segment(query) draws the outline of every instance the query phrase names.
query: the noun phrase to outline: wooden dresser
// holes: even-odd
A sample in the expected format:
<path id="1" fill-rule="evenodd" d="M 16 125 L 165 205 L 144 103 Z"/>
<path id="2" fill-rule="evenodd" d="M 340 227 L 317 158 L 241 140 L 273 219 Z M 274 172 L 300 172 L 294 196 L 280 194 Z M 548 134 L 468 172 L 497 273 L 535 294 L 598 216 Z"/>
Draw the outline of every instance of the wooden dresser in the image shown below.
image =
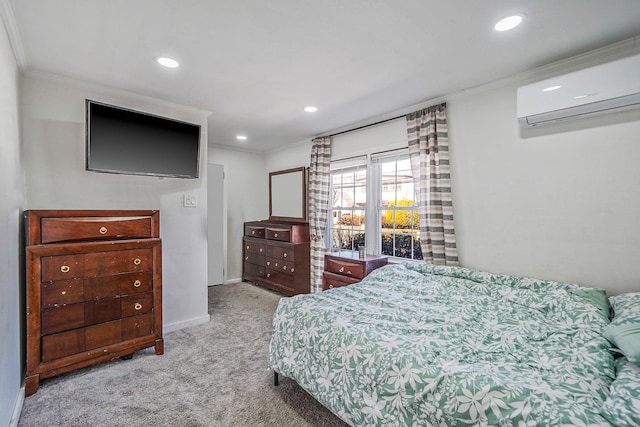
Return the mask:
<path id="1" fill-rule="evenodd" d="M 25 392 L 27 396 L 36 392 L 42 379 L 118 357 L 128 357 L 136 351 L 153 346 L 157 355 L 164 353 L 162 333 L 162 300 L 161 241 L 159 237 L 159 211 L 30 210 L 25 212 L 26 237 L 27 373 Z"/>
<path id="2" fill-rule="evenodd" d="M 322 290 L 325 290 L 348 285 L 359 282 L 372 271 L 387 264 L 388 260 L 387 256 L 367 255 L 363 259 L 359 258 L 357 252 L 347 251 L 325 254 Z"/>
<path id="3" fill-rule="evenodd" d="M 265 220 L 265 221 L 246 222 L 244 226 L 243 249 L 243 280 L 253 282 L 270 289 L 278 291 L 288 296 L 310 292 L 310 252 L 309 223 Z"/>

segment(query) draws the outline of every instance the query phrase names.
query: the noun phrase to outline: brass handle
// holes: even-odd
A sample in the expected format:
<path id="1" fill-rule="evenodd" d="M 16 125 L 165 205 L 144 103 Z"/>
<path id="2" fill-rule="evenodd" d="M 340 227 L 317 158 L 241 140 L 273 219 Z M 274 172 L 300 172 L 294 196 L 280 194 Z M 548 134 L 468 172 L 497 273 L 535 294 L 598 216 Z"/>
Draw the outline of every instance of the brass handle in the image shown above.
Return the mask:
<path id="1" fill-rule="evenodd" d="M 286 266 L 285 266 L 283 266 L 283 270 L 285 270 L 286 272 L 287 268 Z"/>
<path id="2" fill-rule="evenodd" d="M 284 258 L 287 258 L 288 254 L 286 253 L 283 254 Z"/>
<path id="3" fill-rule="evenodd" d="M 247 245 L 246 248 L 246 250 L 249 250 L 250 248 L 251 247 Z"/>
<path id="4" fill-rule="evenodd" d="M 259 252 L 263 252 L 263 248 L 261 248 L 260 247 Z"/>
<path id="5" fill-rule="evenodd" d="M 292 274 L 294 272 L 294 268 L 292 266 L 291 270 Z"/>
<path id="6" fill-rule="evenodd" d="M 61 266 L 60 271 L 64 273 L 68 273 L 70 271 L 70 267 L 66 265 L 62 265 L 64 266 Z"/>
<path id="7" fill-rule="evenodd" d="M 141 304 L 137 302 L 136 302 L 134 306 L 135 310 L 140 310 L 142 308 L 142 304 Z"/>
<path id="8" fill-rule="evenodd" d="M 139 280 L 135 280 L 133 284 L 133 286 L 137 288 L 141 286 L 141 281 Z"/>
<path id="9" fill-rule="evenodd" d="M 134 265 L 139 265 L 141 264 L 141 260 L 140 258 L 136 258 L 135 260 L 134 258 L 134 262 L 133 260 Z"/>
<path id="10" fill-rule="evenodd" d="M 278 238 L 276 237 L 278 237 L 278 233 L 274 233 L 274 237 Z"/>
<path id="11" fill-rule="evenodd" d="M 250 258 L 248 257 L 249 256 L 245 257 L 245 261 L 246 261 Z"/>
<path id="12" fill-rule="evenodd" d="M 270 264 L 270 261 L 267 261 L 266 265 L 269 266 L 270 266 L 271 262 Z"/>
<path id="13" fill-rule="evenodd" d="M 253 229 L 252 234 L 254 234 L 255 236 L 256 231 L 254 230 Z"/>
<path id="14" fill-rule="evenodd" d="M 99 233 L 103 235 L 107 233 L 107 228 L 103 226 L 99 229 Z"/>
<path id="15" fill-rule="evenodd" d="M 276 267 L 278 267 L 278 263 L 277 262 L 273 265 Z"/>
<path id="16" fill-rule="evenodd" d="M 329 285 L 329 289 L 332 289 L 334 286 L 333 285 Z"/>
<path id="17" fill-rule="evenodd" d="M 267 277 L 270 278 L 271 276 L 271 274 L 269 273 L 267 273 Z"/>
<path id="18" fill-rule="evenodd" d="M 344 272 L 344 267 L 341 267 L 339 270 L 340 273 Z"/>

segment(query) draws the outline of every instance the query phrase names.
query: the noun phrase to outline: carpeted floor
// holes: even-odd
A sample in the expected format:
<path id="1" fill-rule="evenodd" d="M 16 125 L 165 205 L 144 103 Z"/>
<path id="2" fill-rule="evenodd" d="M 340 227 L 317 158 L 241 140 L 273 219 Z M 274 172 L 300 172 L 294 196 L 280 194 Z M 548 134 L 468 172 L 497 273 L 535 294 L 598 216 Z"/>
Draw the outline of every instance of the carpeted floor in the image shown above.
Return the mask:
<path id="1" fill-rule="evenodd" d="M 165 334 L 165 354 L 157 357 L 152 348 L 136 353 L 131 361 L 117 359 L 42 381 L 38 393 L 26 398 L 19 423 L 19 427 L 42 426 L 110 426 L 161 426 L 182 427 L 211 426 L 346 426 L 343 422 L 312 398 L 292 380 L 281 377 L 279 387 L 272 386 L 273 376 L 267 361 L 272 318 L 280 296 L 247 282 L 209 287 L 209 309 L 211 323 Z"/>

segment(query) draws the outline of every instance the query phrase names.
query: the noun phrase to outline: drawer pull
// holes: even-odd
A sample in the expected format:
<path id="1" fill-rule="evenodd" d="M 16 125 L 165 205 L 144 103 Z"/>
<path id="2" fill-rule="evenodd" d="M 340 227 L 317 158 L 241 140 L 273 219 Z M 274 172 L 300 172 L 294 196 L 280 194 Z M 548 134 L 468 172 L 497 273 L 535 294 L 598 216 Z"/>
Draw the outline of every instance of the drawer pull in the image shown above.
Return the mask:
<path id="1" fill-rule="evenodd" d="M 135 310 L 140 310 L 142 308 L 142 304 L 141 304 L 137 302 L 136 302 L 134 306 Z"/>
<path id="2" fill-rule="evenodd" d="M 341 267 L 339 270 L 340 273 L 343 273 L 345 269 L 343 268 L 345 267 Z"/>
<path id="3" fill-rule="evenodd" d="M 139 280 L 135 280 L 133 284 L 133 286 L 137 288 L 141 286 L 141 281 Z"/>
<path id="4" fill-rule="evenodd" d="M 274 237 L 278 238 L 276 237 L 278 237 L 278 233 L 274 233 Z"/>
<path id="5" fill-rule="evenodd" d="M 66 291 L 62 291 L 61 294 L 62 295 L 66 295 Z"/>
<path id="6" fill-rule="evenodd" d="M 106 227 L 102 226 L 99 230 L 99 233 L 103 235 L 107 233 L 107 231 L 108 231 Z"/>
<path id="7" fill-rule="evenodd" d="M 245 258 L 245 261 L 248 261 L 249 259 L 249 258 L 247 255 Z"/>
<path id="8" fill-rule="evenodd" d="M 263 252 L 263 248 L 261 248 L 260 247 L 259 252 Z"/>
<path id="9" fill-rule="evenodd" d="M 333 289 L 334 286 L 333 285 L 329 285 L 329 289 Z"/>
<path id="10" fill-rule="evenodd" d="M 292 274 L 294 272 L 294 268 L 292 266 L 291 271 Z"/>
<path id="11" fill-rule="evenodd" d="M 139 265 L 141 264 L 141 260 L 140 258 L 136 258 L 135 260 L 134 258 L 134 262 L 133 260 L 134 265 Z"/>
<path id="12" fill-rule="evenodd" d="M 286 272 L 287 268 L 286 266 L 285 266 L 283 266 L 283 270 L 285 270 Z"/>
<path id="13" fill-rule="evenodd" d="M 267 273 L 267 278 L 270 278 L 271 276 L 271 274 L 269 273 Z"/>
<path id="14" fill-rule="evenodd" d="M 60 269 L 62 273 L 68 273 L 70 271 L 70 267 L 66 265 L 62 265 Z"/>
<path id="15" fill-rule="evenodd" d="M 267 261 L 266 265 L 269 266 L 271 265 L 270 261 Z"/>
<path id="16" fill-rule="evenodd" d="M 285 258 L 287 258 L 288 254 L 286 253 L 284 253 L 283 256 Z"/>
<path id="17" fill-rule="evenodd" d="M 246 250 L 249 250 L 250 248 L 250 247 L 248 244 L 246 247 Z"/>
<path id="18" fill-rule="evenodd" d="M 253 229 L 252 234 L 255 235 L 256 231 L 254 230 Z"/>

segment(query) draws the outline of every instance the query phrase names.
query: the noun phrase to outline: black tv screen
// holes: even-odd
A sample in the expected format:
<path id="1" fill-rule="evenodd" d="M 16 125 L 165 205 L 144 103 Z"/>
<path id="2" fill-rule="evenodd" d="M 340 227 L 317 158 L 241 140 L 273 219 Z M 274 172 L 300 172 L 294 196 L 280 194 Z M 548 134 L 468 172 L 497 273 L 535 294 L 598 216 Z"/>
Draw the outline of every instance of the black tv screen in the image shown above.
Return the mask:
<path id="1" fill-rule="evenodd" d="M 167 118 L 152 115 L 114 106 L 87 100 L 86 105 L 86 169 L 90 171 L 110 173 L 186 178 L 198 178 L 199 172 L 200 126 Z"/>

